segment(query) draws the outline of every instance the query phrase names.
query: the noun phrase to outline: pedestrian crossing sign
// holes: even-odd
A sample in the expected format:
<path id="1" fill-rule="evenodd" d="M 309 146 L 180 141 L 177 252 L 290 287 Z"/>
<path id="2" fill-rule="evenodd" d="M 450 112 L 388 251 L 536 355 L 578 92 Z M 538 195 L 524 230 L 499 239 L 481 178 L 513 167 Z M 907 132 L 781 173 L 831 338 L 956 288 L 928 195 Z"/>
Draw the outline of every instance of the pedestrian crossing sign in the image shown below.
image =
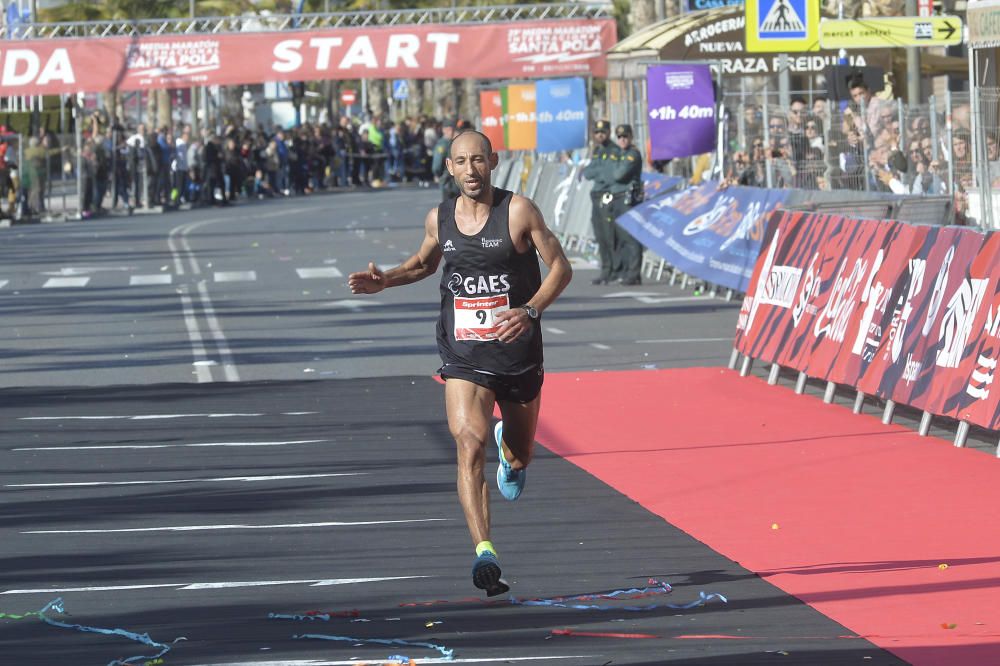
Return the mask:
<path id="1" fill-rule="evenodd" d="M 798 52 L 819 50 L 819 0 L 746 0 L 744 4 L 746 15 L 746 51 L 751 52 Z"/>

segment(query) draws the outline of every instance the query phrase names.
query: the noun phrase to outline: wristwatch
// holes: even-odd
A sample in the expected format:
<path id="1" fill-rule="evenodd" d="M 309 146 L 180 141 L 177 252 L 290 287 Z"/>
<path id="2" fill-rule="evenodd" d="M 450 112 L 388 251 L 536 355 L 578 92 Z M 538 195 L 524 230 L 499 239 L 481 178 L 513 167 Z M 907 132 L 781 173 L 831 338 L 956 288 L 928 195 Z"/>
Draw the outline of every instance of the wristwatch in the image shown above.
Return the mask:
<path id="1" fill-rule="evenodd" d="M 527 314 L 530 319 L 534 320 L 538 320 L 539 316 L 538 311 L 534 307 L 529 304 L 525 304 L 520 307 L 527 313 Z"/>

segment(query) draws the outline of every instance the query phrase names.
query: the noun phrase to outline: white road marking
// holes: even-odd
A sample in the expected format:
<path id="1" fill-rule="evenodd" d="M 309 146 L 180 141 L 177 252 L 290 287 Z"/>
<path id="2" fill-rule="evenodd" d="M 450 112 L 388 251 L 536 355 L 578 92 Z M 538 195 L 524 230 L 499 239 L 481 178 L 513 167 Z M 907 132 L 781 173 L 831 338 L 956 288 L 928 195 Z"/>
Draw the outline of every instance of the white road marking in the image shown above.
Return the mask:
<path id="1" fill-rule="evenodd" d="M 130 286 L 166 285 L 172 284 L 172 274 L 150 274 L 148 275 L 132 275 L 129 282 Z"/>
<path id="2" fill-rule="evenodd" d="M 195 583 L 179 588 L 183 590 L 222 589 L 282 585 L 293 584 L 308 584 L 312 586 L 326 586 L 397 580 L 402 580 L 422 578 L 428 578 L 429 576 L 416 575 L 412 576 L 383 577 L 369 578 L 322 579 L 304 580 L 274 581 L 250 581 L 206 583 Z"/>
<path id="3" fill-rule="evenodd" d="M 544 329 L 548 332 L 553 333 L 551 334 L 561 335 L 565 334 L 565 331 L 561 329 L 553 327 L 547 327 Z"/>
<path id="4" fill-rule="evenodd" d="M 0 593 L 0 595 L 27 594 L 75 592 L 98 591 L 121 591 L 128 590 L 147 589 L 177 587 L 182 584 L 140 584 L 136 585 L 101 586 L 95 587 L 58 588 L 18 589 L 7 590 Z"/>
<path id="5" fill-rule="evenodd" d="M 78 487 L 120 486 L 195 483 L 231 482 L 255 482 L 300 479 L 366 475 L 368 473 L 356 472 L 350 473 L 325 473 L 284 475 L 200 478 L 157 480 L 116 481 L 71 482 L 24 484 L 8 484 L 4 487 L 15 488 L 45 488 Z"/>
<path id="6" fill-rule="evenodd" d="M 260 661 L 220 662 L 198 664 L 194 666 L 357 666 L 361 663 L 377 666 L 384 664 L 398 664 L 398 661 L 364 659 L 362 663 L 358 659 L 346 660 L 319 660 L 310 659 L 302 660 Z M 558 655 L 550 656 L 510 657 L 486 658 L 463 658 L 421 657 L 414 659 L 415 663 L 424 664 L 504 664 L 514 662 L 527 662 L 572 659 L 585 659 L 592 660 L 597 657 L 591 655 Z"/>
<path id="7" fill-rule="evenodd" d="M 319 268 L 298 268 L 296 270 L 300 278 L 305 279 L 328 278 L 332 278 L 343 277 L 343 273 L 336 267 L 323 267 Z"/>
<path id="8" fill-rule="evenodd" d="M 43 284 L 43 288 L 74 288 L 86 286 L 90 279 L 90 277 L 51 277 Z"/>
<path id="9" fill-rule="evenodd" d="M 52 416 L 18 417 L 18 420 L 114 420 L 120 419 L 129 420 L 148 420 L 190 418 L 219 418 L 242 417 L 257 417 L 266 415 L 262 413 L 179 413 L 175 414 L 122 415 L 68 416 Z M 285 415 L 314 414 L 318 412 L 285 412 Z"/>
<path id="10" fill-rule="evenodd" d="M 357 299 L 346 299 L 342 300 L 334 301 L 323 304 L 328 307 L 338 307 L 356 310 L 368 306 L 381 305 L 377 301 Z"/>
<path id="11" fill-rule="evenodd" d="M 215 341 L 216 347 L 223 362 L 223 370 L 227 381 L 239 383 L 240 379 L 232 354 L 217 318 L 204 280 L 197 285 L 206 322 Z"/>
<path id="12" fill-rule="evenodd" d="M 254 281 L 257 279 L 256 272 L 252 270 L 247 271 L 224 271 L 214 272 L 214 278 L 215 282 L 229 282 L 250 281 Z"/>
<path id="13" fill-rule="evenodd" d="M 294 529 L 324 527 L 347 527 L 447 521 L 451 519 L 443 518 L 427 518 L 425 519 L 411 519 L 368 521 L 334 521 L 311 523 L 297 523 L 258 525 L 235 524 L 202 525 L 180 526 L 169 526 L 137 528 L 91 529 L 67 530 L 42 530 L 22 531 L 21 534 L 96 534 L 119 533 L 174 532 L 227 530 L 247 529 L 252 530 L 275 529 Z"/>
<path id="14" fill-rule="evenodd" d="M 185 285 L 181 287 L 180 296 L 183 316 L 192 349 L 196 377 L 199 383 L 207 383 L 213 381 L 207 353 L 194 310 L 192 298 L 187 293 L 187 285 Z"/>
<path id="15" fill-rule="evenodd" d="M 144 584 L 130 585 L 101 586 L 58 588 L 14 589 L 0 592 L 3 595 L 81 592 L 110 591 L 122 591 L 144 589 L 169 588 L 175 588 L 179 590 L 194 590 L 267 586 L 307 584 L 313 586 L 317 586 L 351 584 L 422 578 L 426 578 L 430 576 L 399 576 L 397 577 L 357 578 L 258 581 L 197 583 Z"/>
<path id="16" fill-rule="evenodd" d="M 9 282 L 9 280 L 0 280 L 0 289 L 1 289 L 6 286 Z"/>
<path id="17" fill-rule="evenodd" d="M 636 344 L 648 344 L 671 343 L 711 342 L 733 341 L 734 337 L 723 337 L 721 338 L 696 338 L 674 339 L 657 339 L 637 340 Z"/>
<path id="18" fill-rule="evenodd" d="M 712 302 L 714 299 L 706 295 L 704 296 L 680 297 L 669 297 L 659 298 L 647 295 L 636 298 L 641 302 L 647 304 L 655 304 L 673 302 L 686 302 L 693 301 Z"/>
<path id="19" fill-rule="evenodd" d="M 129 449 L 193 448 L 206 447 L 245 447 L 268 446 L 282 446 L 304 444 L 320 443 L 330 441 L 323 439 L 310 440 L 269 441 L 257 442 L 221 442 L 199 443 L 169 444 L 123 445 L 103 445 L 48 447 L 28 447 L 12 449 L 14 451 L 41 451 L 80 450 Z"/>
<path id="20" fill-rule="evenodd" d="M 590 346 L 600 350 L 610 350 L 611 348 L 610 346 L 600 343 L 591 343 Z"/>
<path id="21" fill-rule="evenodd" d="M 58 271 L 51 271 L 41 272 L 42 275 L 75 276 L 86 275 L 103 271 L 111 271 L 126 272 L 136 269 L 132 266 L 113 266 L 111 267 L 63 267 Z"/>

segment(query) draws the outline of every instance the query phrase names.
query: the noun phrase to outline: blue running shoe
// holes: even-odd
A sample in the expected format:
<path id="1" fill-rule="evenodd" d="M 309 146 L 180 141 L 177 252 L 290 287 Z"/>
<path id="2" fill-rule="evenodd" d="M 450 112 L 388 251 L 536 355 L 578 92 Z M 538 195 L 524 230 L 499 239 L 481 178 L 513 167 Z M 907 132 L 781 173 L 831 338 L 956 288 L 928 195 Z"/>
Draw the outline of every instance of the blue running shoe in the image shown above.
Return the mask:
<path id="1" fill-rule="evenodd" d="M 494 431 L 495 438 L 499 451 L 499 464 L 497 472 L 497 485 L 503 497 L 510 501 L 516 500 L 522 492 L 526 482 L 526 469 L 514 470 L 506 460 L 502 445 L 502 428 L 503 422 L 499 421 L 496 425 Z"/>
<path id="2" fill-rule="evenodd" d="M 473 583 L 477 588 L 485 590 L 488 597 L 497 596 L 510 590 L 509 586 L 501 577 L 501 571 L 497 557 L 493 552 L 485 550 L 475 559 L 472 571 Z"/>

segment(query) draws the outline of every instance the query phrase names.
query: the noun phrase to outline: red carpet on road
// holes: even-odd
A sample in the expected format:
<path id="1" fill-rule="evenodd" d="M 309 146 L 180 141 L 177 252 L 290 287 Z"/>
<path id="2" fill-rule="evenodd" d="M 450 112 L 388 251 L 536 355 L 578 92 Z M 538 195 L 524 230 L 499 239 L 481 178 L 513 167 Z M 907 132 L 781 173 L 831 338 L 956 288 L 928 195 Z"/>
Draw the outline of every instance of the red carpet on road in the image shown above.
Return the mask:
<path id="1" fill-rule="evenodd" d="M 1000 664 L 1000 461 L 979 451 L 957 449 L 944 440 L 920 437 L 906 428 L 883 425 L 876 416 L 852 414 L 849 410 L 722 368 L 547 375 L 537 441 L 704 543 L 857 633 L 915 665 Z"/>

